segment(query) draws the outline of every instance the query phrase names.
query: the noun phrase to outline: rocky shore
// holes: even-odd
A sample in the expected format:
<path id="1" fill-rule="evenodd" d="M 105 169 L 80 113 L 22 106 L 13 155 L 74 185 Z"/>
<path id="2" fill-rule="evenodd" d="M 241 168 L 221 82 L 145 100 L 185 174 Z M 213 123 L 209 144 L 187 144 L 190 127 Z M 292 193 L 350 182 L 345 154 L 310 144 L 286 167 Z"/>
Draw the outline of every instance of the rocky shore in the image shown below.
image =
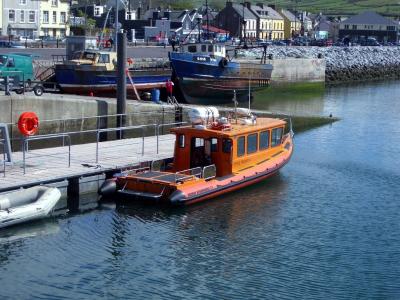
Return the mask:
<path id="1" fill-rule="evenodd" d="M 266 53 L 271 54 L 273 58 L 314 58 L 321 57 L 326 60 L 325 78 L 327 83 L 333 83 L 353 81 L 375 80 L 389 78 L 400 78 L 400 47 L 363 47 L 359 46 L 351 47 L 293 47 L 269 46 Z M 245 51 L 239 51 L 237 56 L 242 56 L 256 58 L 261 58 L 262 53 L 262 49 L 253 49 Z"/>

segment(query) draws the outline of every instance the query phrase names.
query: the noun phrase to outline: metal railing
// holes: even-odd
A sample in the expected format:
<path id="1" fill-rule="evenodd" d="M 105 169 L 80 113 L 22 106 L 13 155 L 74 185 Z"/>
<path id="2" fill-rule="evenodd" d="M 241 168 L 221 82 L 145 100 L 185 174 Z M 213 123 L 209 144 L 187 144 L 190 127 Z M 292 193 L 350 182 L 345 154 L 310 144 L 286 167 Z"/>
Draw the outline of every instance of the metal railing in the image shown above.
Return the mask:
<path id="1" fill-rule="evenodd" d="M 28 137 L 24 139 L 22 144 L 23 160 L 23 173 L 25 176 L 26 172 L 26 154 L 28 151 L 29 147 L 29 143 L 30 141 L 52 139 L 63 138 L 64 141 L 66 137 L 67 138 L 69 143 L 68 144 L 68 167 L 72 166 L 71 165 L 71 139 L 69 134 L 63 133 L 61 134 L 53 134 L 49 135 L 37 136 Z"/>
<path id="2" fill-rule="evenodd" d="M 196 178 L 202 178 L 202 167 L 194 167 L 196 168 L 192 168 L 176 172 L 175 175 L 175 183 L 182 181 L 182 182 L 190 180 Z M 186 176 L 181 176 L 184 175 Z"/>
<path id="3" fill-rule="evenodd" d="M 98 163 L 99 159 L 99 152 L 100 134 L 104 132 L 120 132 L 129 130 L 140 129 L 142 130 L 142 157 L 144 154 L 144 146 L 145 140 L 144 129 L 148 127 L 154 127 L 155 131 L 155 134 L 157 134 L 157 124 L 147 124 L 149 125 L 130 126 L 113 128 L 101 129 L 97 130 L 96 149 L 96 163 Z M 158 134 L 157 136 L 157 141 L 158 139 Z"/>

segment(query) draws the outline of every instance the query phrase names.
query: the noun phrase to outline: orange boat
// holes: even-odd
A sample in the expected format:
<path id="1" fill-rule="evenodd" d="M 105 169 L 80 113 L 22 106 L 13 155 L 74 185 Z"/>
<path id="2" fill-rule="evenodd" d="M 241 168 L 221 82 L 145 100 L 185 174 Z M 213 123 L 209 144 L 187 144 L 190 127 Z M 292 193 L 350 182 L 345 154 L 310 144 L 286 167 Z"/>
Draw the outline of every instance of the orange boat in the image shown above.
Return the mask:
<path id="1" fill-rule="evenodd" d="M 144 168 L 131 170 L 121 174 L 111 181 L 106 182 L 102 189 L 104 195 L 111 190 L 116 191 L 132 200 L 140 200 L 169 203 L 175 205 L 183 205 L 192 204 L 236 190 L 265 179 L 274 174 L 288 162 L 292 154 L 293 146 L 291 125 L 284 120 L 272 118 L 258 118 L 247 112 L 239 118 L 237 114 L 231 118 L 218 118 L 218 111 L 214 109 L 198 108 L 190 117 L 193 125 L 174 128 L 170 131 L 176 135 L 175 147 L 173 161 L 164 168 L 159 163 L 157 168 Z M 200 114 L 202 109 L 207 112 L 205 117 Z"/>

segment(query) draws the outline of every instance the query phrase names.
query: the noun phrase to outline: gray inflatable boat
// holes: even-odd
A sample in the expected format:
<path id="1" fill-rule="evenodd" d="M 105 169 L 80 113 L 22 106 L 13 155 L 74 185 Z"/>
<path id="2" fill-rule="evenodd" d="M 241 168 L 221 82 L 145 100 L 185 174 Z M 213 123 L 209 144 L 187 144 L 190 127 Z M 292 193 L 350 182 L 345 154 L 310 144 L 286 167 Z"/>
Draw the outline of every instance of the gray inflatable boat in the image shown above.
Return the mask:
<path id="1" fill-rule="evenodd" d="M 39 186 L 24 189 L 0 195 L 0 228 L 1 228 L 41 218 L 47 217 L 54 209 L 61 196 L 61 193 L 58 188 Z"/>

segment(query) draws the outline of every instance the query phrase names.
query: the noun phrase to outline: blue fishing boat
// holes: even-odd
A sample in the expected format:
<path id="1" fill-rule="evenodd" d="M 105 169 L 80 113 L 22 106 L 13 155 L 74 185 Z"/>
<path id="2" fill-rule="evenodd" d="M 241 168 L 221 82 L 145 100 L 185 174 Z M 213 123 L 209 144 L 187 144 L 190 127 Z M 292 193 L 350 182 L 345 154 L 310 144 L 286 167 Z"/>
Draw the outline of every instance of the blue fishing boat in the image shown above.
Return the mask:
<path id="1" fill-rule="evenodd" d="M 117 76 L 116 72 L 117 60 L 117 52 L 93 50 L 77 51 L 71 59 L 55 65 L 55 78 L 62 91 L 66 93 L 87 95 L 92 93 L 95 95 L 115 95 L 117 87 Z M 165 88 L 166 81 L 171 78 L 171 70 L 169 67 L 147 68 L 134 68 L 134 64 L 132 59 L 127 59 L 127 84 L 128 96 L 135 96 L 134 90 L 136 89 L 138 93 L 155 88 Z"/>
<path id="2" fill-rule="evenodd" d="M 249 90 L 254 91 L 268 86 L 270 81 L 273 68 L 270 63 L 253 62 L 245 60 L 233 60 L 227 55 L 225 45 L 211 42 L 201 42 L 182 45 L 176 52 L 170 52 L 169 57 L 173 71 L 172 77 L 183 96 L 186 102 L 195 104 L 218 103 L 231 103 L 235 90 L 238 101 L 248 101 Z"/>

